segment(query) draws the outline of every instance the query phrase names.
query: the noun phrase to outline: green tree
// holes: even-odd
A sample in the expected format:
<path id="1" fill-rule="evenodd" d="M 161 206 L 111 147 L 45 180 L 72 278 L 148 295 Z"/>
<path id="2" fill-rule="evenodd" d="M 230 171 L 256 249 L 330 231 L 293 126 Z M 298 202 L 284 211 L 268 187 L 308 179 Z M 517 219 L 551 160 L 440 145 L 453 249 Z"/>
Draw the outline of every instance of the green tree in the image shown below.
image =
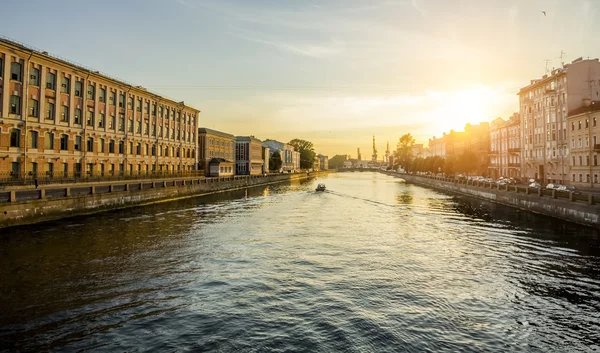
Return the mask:
<path id="1" fill-rule="evenodd" d="M 457 170 L 468 175 L 474 172 L 476 172 L 479 166 L 479 160 L 477 156 L 473 151 L 467 150 L 462 153 L 457 162 Z"/>
<path id="2" fill-rule="evenodd" d="M 346 155 L 335 155 L 335 156 L 330 159 L 329 158 L 328 165 L 330 169 L 335 169 L 343 167 L 343 165 L 346 160 Z"/>
<path id="3" fill-rule="evenodd" d="M 394 163 L 400 165 L 407 171 L 410 166 L 410 162 L 413 160 L 412 153 L 415 142 L 415 140 L 410 133 L 408 133 L 401 136 L 397 144 L 397 148 L 394 154 Z"/>
<path id="4" fill-rule="evenodd" d="M 288 144 L 294 147 L 295 151 L 300 152 L 300 169 L 312 169 L 315 156 L 314 146 L 312 142 L 300 139 L 292 139 Z"/>
<path id="5" fill-rule="evenodd" d="M 280 152 L 277 151 L 272 154 L 271 155 L 269 159 L 269 170 L 272 171 L 277 171 L 277 172 L 281 169 L 282 163 Z"/>

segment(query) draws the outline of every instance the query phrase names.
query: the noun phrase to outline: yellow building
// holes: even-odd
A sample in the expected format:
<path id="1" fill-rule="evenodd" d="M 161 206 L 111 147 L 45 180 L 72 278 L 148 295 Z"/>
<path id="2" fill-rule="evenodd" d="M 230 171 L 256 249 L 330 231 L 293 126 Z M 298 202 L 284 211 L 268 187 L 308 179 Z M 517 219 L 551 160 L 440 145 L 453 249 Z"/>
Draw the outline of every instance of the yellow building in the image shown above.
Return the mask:
<path id="1" fill-rule="evenodd" d="M 235 174 L 235 155 L 235 136 L 230 134 L 206 128 L 199 128 L 198 133 L 199 169 L 204 171 L 205 176 L 230 176 Z"/>
<path id="2" fill-rule="evenodd" d="M 136 86 L 11 41 L 0 38 L 0 174 L 16 177 L 29 176 L 80 176 L 85 175 L 142 174 L 154 172 L 172 172 L 193 170 L 196 165 L 196 139 L 199 111 L 184 104 L 150 92 L 140 86 Z"/>

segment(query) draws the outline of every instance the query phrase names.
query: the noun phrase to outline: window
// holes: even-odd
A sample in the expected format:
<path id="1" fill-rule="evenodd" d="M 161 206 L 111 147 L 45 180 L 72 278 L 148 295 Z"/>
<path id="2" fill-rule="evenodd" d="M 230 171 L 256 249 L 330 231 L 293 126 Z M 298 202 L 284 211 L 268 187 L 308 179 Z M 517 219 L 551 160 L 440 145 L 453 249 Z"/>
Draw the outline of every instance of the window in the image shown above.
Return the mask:
<path id="1" fill-rule="evenodd" d="M 169 156 L 169 148 L 167 147 L 165 147 L 165 152 L 164 156 L 167 157 Z"/>
<path id="2" fill-rule="evenodd" d="M 56 76 L 54 73 L 50 72 L 48 72 L 46 78 L 46 88 L 48 89 L 55 90 L 56 88 Z"/>
<path id="3" fill-rule="evenodd" d="M 119 129 L 120 131 L 124 131 L 125 127 L 124 128 L 125 122 L 124 115 L 120 114 L 119 123 Z"/>
<path id="4" fill-rule="evenodd" d="M 130 154 L 134 154 L 133 143 L 134 142 L 129 142 L 129 146 L 128 150 Z"/>
<path id="5" fill-rule="evenodd" d="M 581 130 L 582 126 L 581 120 L 579 121 L 578 122 L 578 130 Z"/>
<path id="6" fill-rule="evenodd" d="M 87 97 L 88 100 L 94 100 L 95 98 L 95 86 L 91 84 L 88 84 Z"/>
<path id="7" fill-rule="evenodd" d="M 590 164 L 590 159 L 589 155 L 586 155 L 586 166 L 589 166 Z"/>
<path id="8" fill-rule="evenodd" d="M 12 62 L 11 65 L 11 80 L 22 82 L 22 66 L 20 63 L 16 62 Z"/>
<path id="9" fill-rule="evenodd" d="M 69 120 L 69 109 L 68 107 L 63 105 L 61 108 L 61 121 L 64 122 L 68 122 Z"/>
<path id="10" fill-rule="evenodd" d="M 20 147 L 20 136 L 21 132 L 20 129 L 13 129 L 15 128 L 11 129 L 10 138 L 10 147 Z"/>
<path id="11" fill-rule="evenodd" d="M 152 145 L 151 154 L 152 156 L 156 156 L 156 145 Z"/>
<path id="12" fill-rule="evenodd" d="M 572 174 L 572 181 L 575 182 L 576 178 L 575 174 Z"/>
<path id="13" fill-rule="evenodd" d="M 141 155 L 142 151 L 141 150 L 141 145 L 139 142 L 136 147 L 136 155 Z"/>
<path id="14" fill-rule="evenodd" d="M 572 122 L 571 131 L 574 131 L 575 129 L 575 124 L 576 123 Z"/>
<path id="15" fill-rule="evenodd" d="M 133 110 L 133 108 L 134 100 L 132 96 L 130 96 L 128 100 L 128 109 Z"/>
<path id="16" fill-rule="evenodd" d="M 150 102 L 146 102 L 145 109 L 145 113 L 148 114 L 150 109 Z"/>
<path id="17" fill-rule="evenodd" d="M 46 149 L 53 150 L 54 148 L 54 134 L 52 133 L 47 133 L 46 136 L 45 140 L 45 144 L 44 148 Z"/>
<path id="18" fill-rule="evenodd" d="M 155 117 L 156 113 L 156 103 L 152 103 L 152 115 L 154 115 Z M 0 66 L 1 68 L 1 64 Z"/>
<path id="19" fill-rule="evenodd" d="M 34 117 L 39 117 L 39 103 L 38 101 L 34 99 L 30 99 L 29 103 L 30 109 L 29 116 Z"/>
<path id="20" fill-rule="evenodd" d="M 586 137 L 585 142 L 585 147 L 589 147 L 589 137 Z"/>
<path id="21" fill-rule="evenodd" d="M 0 77 L 3 77 L 3 60 L 1 56 L 0 59 Z"/>
<path id="22" fill-rule="evenodd" d="M 74 150 L 79 151 L 81 151 L 82 145 L 82 137 L 79 135 L 78 134 L 75 138 L 75 141 Z"/>
<path id="23" fill-rule="evenodd" d="M 131 119 L 129 119 L 128 129 L 129 130 L 127 131 L 132 133 L 134 129 L 134 121 Z"/>
<path id="24" fill-rule="evenodd" d="M 575 160 L 575 156 L 572 156 L 572 166 L 575 166 L 576 164 Z"/>
<path id="25" fill-rule="evenodd" d="M 122 108 L 124 107 L 125 98 L 125 94 L 123 93 L 122 92 L 119 96 L 119 107 Z"/>
<path id="26" fill-rule="evenodd" d="M 598 160 L 597 155 L 594 155 L 594 166 L 597 166 L 598 164 Z"/>
<path id="27" fill-rule="evenodd" d="M 81 109 L 77 108 L 75 109 L 74 122 L 76 124 L 81 124 L 81 117 L 82 113 Z"/>
<path id="28" fill-rule="evenodd" d="M 122 141 L 119 141 L 119 153 L 122 154 L 124 153 L 125 145 L 124 146 L 124 141 L 120 140 Z"/>
<path id="29" fill-rule="evenodd" d="M 87 142 L 87 151 L 89 152 L 93 152 L 94 150 L 94 138 L 90 137 L 88 137 Z"/>
<path id="30" fill-rule="evenodd" d="M 586 119 L 585 122 L 585 128 L 587 129 L 589 126 L 589 119 Z"/>
<path id="31" fill-rule="evenodd" d="M 105 140 L 104 138 L 100 138 L 99 141 L 99 152 L 103 153 L 104 151 L 105 153 Z"/>
<path id="32" fill-rule="evenodd" d="M 109 142 L 109 153 L 115 153 L 115 141 L 111 139 Z"/>
<path id="33" fill-rule="evenodd" d="M 582 156 L 580 156 L 578 157 L 579 161 L 579 165 L 582 166 L 583 165 L 583 161 Z"/>
<path id="34" fill-rule="evenodd" d="M 83 85 L 81 81 L 76 81 L 75 84 L 75 96 L 79 97 L 83 97 L 83 91 L 82 93 L 83 87 Z"/>
<path id="35" fill-rule="evenodd" d="M 104 128 L 105 124 L 105 115 L 101 113 L 100 113 L 99 117 L 98 126 L 100 128 Z"/>
<path id="36" fill-rule="evenodd" d="M 87 114 L 87 126 L 94 126 L 94 113 L 90 111 L 88 111 Z"/>
<path id="37" fill-rule="evenodd" d="M 31 68 L 31 70 L 29 84 L 35 86 L 39 86 L 40 80 L 40 76 L 39 69 L 35 68 Z"/>
<path id="38" fill-rule="evenodd" d="M 145 155 L 149 155 L 149 145 L 147 144 L 145 144 Z"/>
<path id="39" fill-rule="evenodd" d="M 66 77 L 63 77 L 62 79 L 61 88 L 61 92 L 69 94 L 70 92 L 70 79 Z"/>
<path id="40" fill-rule="evenodd" d="M 21 99 L 19 96 L 11 95 L 10 98 L 10 113 L 13 114 L 20 114 L 21 112 Z"/>
<path id="41" fill-rule="evenodd" d="M 116 92 L 110 92 L 109 103 L 109 104 L 114 106 L 116 103 Z"/>
<path id="42" fill-rule="evenodd" d="M 586 174 L 586 182 L 588 182 L 589 184 L 590 180 L 590 175 L 588 174 Z"/>
<path id="43" fill-rule="evenodd" d="M 48 101 L 46 101 L 46 119 L 50 120 L 54 120 L 55 118 L 55 104 Z"/>
<path id="44" fill-rule="evenodd" d="M 106 96 L 106 88 L 101 88 L 99 92 L 99 101 L 101 102 L 105 102 Z"/>
<path id="45" fill-rule="evenodd" d="M 597 126 L 597 120 L 595 116 L 592 121 L 592 126 L 595 127 Z"/>
<path id="46" fill-rule="evenodd" d="M 109 122 L 109 128 L 111 129 L 115 129 L 116 122 L 116 118 L 113 116 L 112 116 Z"/>
<path id="47" fill-rule="evenodd" d="M 39 132 L 31 130 L 29 136 L 29 147 L 34 148 L 38 148 L 38 133 Z"/>
<path id="48" fill-rule="evenodd" d="M 136 133 L 141 134 L 141 126 L 142 126 L 141 122 L 138 122 L 136 128 Z"/>
<path id="49" fill-rule="evenodd" d="M 142 112 L 142 99 L 140 98 L 139 97 L 137 101 L 137 105 L 136 109 L 138 112 Z"/>
<path id="50" fill-rule="evenodd" d="M 580 137 L 578 140 L 578 147 L 581 148 L 582 146 L 582 140 Z"/>
<path id="51" fill-rule="evenodd" d="M 65 134 L 62 134 L 60 140 L 60 150 L 68 150 L 68 144 L 69 136 Z"/>

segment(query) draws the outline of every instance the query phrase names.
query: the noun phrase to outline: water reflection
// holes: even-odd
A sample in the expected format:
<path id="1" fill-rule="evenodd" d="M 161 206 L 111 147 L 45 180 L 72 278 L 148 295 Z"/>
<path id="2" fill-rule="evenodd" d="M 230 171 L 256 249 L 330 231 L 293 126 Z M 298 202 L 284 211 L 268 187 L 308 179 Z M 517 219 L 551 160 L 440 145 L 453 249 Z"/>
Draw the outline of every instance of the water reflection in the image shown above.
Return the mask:
<path id="1" fill-rule="evenodd" d="M 0 239 L 0 350 L 16 351 L 131 351 L 135 350 L 256 351 L 556 351 L 581 351 L 598 346 L 600 327 L 600 250 L 598 231 L 473 199 L 444 195 L 376 173 L 348 173 L 310 182 L 256 188 L 111 212 L 40 225 L 10 229 Z M 317 182 L 326 182 L 329 192 L 315 193 L 314 188 Z"/>

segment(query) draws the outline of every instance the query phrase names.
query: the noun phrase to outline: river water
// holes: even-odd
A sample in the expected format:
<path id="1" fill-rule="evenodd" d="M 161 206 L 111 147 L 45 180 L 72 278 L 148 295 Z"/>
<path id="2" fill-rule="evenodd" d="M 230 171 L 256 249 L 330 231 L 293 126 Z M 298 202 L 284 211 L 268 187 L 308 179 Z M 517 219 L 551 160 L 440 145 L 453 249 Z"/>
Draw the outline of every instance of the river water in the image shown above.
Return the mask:
<path id="1" fill-rule="evenodd" d="M 0 351 L 178 352 L 183 351 L 249 352 L 508 352 L 583 352 L 600 350 L 600 244 L 598 231 L 472 199 L 458 198 L 405 183 L 380 173 L 336 173 L 320 180 L 259 188 L 136 208 L 0 231 Z M 326 182 L 329 192 L 313 192 L 317 182 Z"/>

